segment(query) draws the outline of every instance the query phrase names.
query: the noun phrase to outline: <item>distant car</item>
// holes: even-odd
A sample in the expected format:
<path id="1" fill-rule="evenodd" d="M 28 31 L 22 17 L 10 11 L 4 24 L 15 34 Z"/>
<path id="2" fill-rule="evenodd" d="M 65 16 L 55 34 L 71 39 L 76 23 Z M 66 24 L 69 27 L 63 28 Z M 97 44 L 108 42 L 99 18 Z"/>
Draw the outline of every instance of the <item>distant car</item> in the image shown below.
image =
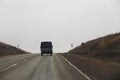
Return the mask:
<path id="1" fill-rule="evenodd" d="M 46 42 L 41 42 L 41 47 L 40 45 L 41 50 L 41 54 L 43 57 L 43 54 L 50 54 L 52 57 L 53 51 L 53 47 L 52 42 L 48 41 Z"/>

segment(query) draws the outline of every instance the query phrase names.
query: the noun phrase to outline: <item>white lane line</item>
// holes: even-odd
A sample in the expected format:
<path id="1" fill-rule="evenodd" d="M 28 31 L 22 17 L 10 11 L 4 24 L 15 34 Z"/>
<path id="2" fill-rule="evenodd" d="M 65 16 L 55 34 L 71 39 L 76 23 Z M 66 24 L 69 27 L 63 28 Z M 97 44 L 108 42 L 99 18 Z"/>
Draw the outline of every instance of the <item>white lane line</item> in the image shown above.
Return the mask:
<path id="1" fill-rule="evenodd" d="M 12 65 L 10 66 L 13 67 L 14 67 L 18 65 L 17 63 Z"/>
<path id="2" fill-rule="evenodd" d="M 23 60 L 26 62 L 27 60 L 28 59 Z"/>
<path id="3" fill-rule="evenodd" d="M 85 74 L 75 66 L 65 58 L 64 57 L 60 55 L 63 59 L 73 67 L 81 74 L 87 78 L 89 80 L 93 80 Z"/>
<path id="4" fill-rule="evenodd" d="M 7 70 L 18 65 L 18 63 L 14 64 L 6 68 L 5 68 L 1 71 L 0 72 L 6 71 Z"/>

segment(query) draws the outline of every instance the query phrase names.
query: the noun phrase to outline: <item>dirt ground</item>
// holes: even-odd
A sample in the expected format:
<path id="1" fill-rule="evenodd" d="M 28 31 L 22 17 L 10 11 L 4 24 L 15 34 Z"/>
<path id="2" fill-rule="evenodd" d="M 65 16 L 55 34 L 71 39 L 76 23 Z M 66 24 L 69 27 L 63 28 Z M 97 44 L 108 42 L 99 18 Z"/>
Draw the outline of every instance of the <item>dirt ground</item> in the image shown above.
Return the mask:
<path id="1" fill-rule="evenodd" d="M 120 63 L 104 61 L 96 59 L 86 57 L 76 54 L 67 53 L 65 54 L 60 54 L 62 55 L 67 59 L 78 68 L 83 72 L 90 77 L 95 80 L 120 80 Z"/>

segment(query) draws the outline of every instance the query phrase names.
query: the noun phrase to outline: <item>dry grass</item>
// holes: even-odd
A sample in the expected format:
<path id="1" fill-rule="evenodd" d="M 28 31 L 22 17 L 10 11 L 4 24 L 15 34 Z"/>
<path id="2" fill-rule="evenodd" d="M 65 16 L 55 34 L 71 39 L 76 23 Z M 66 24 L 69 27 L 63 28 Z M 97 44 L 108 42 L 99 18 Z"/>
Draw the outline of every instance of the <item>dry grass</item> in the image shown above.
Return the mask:
<path id="1" fill-rule="evenodd" d="M 115 33 L 117 34 L 113 34 L 103 37 L 93 40 L 87 42 L 77 47 L 72 50 L 68 51 L 71 53 L 75 53 L 87 56 L 95 57 L 98 58 L 105 59 L 110 58 L 107 60 L 114 60 L 118 62 L 120 62 L 120 33 Z"/>
<path id="2" fill-rule="evenodd" d="M 73 54 L 75 55 L 69 53 L 67 54 L 61 54 L 66 58 L 73 64 L 81 70 L 86 74 L 92 78 L 92 80 L 120 80 L 120 75 L 119 77 L 120 73 L 120 64 L 115 62 L 111 62 L 103 61 L 96 59 L 85 57 L 81 56 L 76 54 L 77 55 Z"/>
<path id="3" fill-rule="evenodd" d="M 27 52 L 17 48 L 10 45 L 8 45 L 4 43 L 0 42 L 0 56 L 12 55 L 19 54 L 25 54 L 29 52 Z"/>

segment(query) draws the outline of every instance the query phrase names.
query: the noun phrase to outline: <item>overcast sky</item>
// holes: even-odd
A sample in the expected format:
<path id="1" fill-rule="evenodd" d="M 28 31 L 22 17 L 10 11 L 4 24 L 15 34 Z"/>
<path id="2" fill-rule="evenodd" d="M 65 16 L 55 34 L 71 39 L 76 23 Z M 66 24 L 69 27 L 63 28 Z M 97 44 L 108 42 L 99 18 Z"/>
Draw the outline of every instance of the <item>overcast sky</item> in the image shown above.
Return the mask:
<path id="1" fill-rule="evenodd" d="M 39 52 L 39 48 L 41 40 L 42 41 L 52 41 L 54 46 L 54 51 L 57 52 L 65 52 L 71 49 L 70 45 L 73 43 L 74 47 L 75 47 L 81 44 L 81 42 L 85 42 L 96 38 L 99 37 L 113 33 L 120 32 L 120 0 L 0 0 L 0 41 L 15 46 L 18 44 L 20 45 L 20 48 L 26 50 L 30 52 Z"/>

